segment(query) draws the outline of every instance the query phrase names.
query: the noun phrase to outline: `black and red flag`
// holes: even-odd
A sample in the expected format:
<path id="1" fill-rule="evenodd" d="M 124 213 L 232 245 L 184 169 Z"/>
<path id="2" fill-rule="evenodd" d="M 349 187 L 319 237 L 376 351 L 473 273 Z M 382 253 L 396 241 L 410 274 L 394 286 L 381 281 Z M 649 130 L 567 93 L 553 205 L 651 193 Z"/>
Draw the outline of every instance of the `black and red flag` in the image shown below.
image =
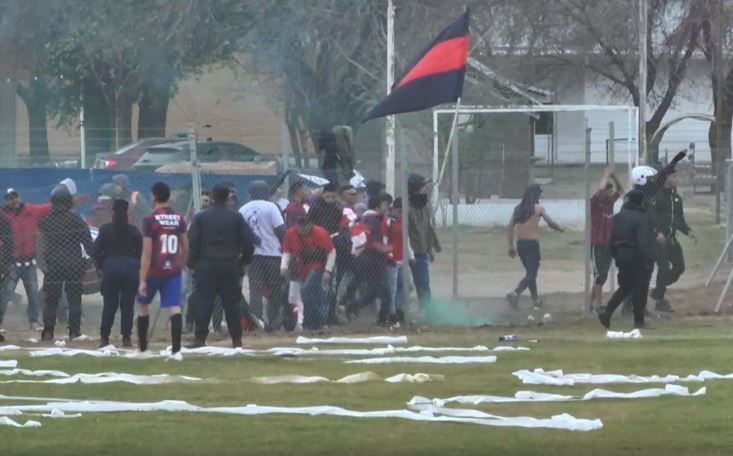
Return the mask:
<path id="1" fill-rule="evenodd" d="M 401 78 L 394 83 L 390 94 L 369 112 L 364 121 L 393 114 L 417 111 L 430 108 L 444 103 L 455 102 L 462 94 L 469 43 L 468 33 L 469 27 L 469 13 L 467 10 L 462 16 L 447 26 L 422 52 Z"/>

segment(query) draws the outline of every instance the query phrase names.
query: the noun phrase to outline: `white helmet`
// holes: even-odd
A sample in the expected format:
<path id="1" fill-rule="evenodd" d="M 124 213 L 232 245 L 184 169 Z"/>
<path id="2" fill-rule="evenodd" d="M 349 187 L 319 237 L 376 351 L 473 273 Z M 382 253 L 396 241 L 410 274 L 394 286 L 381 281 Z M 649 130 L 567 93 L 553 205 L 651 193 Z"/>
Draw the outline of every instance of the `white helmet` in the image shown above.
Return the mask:
<path id="1" fill-rule="evenodd" d="M 644 186 L 647 182 L 648 178 L 653 176 L 657 174 L 657 170 L 651 167 L 647 166 L 637 166 L 632 169 L 631 176 L 632 184 L 640 186 Z"/>

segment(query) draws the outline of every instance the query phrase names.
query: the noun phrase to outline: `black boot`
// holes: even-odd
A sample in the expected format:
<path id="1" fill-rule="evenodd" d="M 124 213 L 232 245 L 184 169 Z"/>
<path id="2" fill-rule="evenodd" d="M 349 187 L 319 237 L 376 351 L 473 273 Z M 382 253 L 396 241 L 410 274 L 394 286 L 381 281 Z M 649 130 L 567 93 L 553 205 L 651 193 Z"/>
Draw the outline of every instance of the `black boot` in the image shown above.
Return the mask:
<path id="1" fill-rule="evenodd" d="M 54 327 L 50 327 L 46 326 L 42 332 L 41 336 L 41 340 L 44 341 L 52 341 L 54 337 Z"/>

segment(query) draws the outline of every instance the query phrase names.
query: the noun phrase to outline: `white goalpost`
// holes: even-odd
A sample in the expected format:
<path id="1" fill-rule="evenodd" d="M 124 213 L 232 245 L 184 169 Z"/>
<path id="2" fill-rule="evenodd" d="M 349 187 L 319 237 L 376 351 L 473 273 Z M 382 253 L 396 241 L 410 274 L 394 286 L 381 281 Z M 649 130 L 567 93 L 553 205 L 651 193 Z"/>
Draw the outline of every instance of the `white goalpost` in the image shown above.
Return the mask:
<path id="1" fill-rule="evenodd" d="M 639 144 L 638 140 L 639 120 L 639 111 L 637 107 L 618 105 L 518 105 L 514 106 L 460 106 L 456 109 L 433 109 L 433 138 L 432 175 L 433 189 L 431 199 L 435 211 L 441 205 L 440 190 L 446 166 L 452 159 L 452 186 L 450 199 L 453 210 L 451 225 L 454 244 L 453 249 L 453 295 L 457 296 L 458 288 L 459 257 L 457 244 L 459 224 L 458 213 L 459 196 L 457 182 L 459 177 L 457 167 L 460 151 L 454 131 L 459 116 L 476 114 L 545 113 L 553 113 L 553 142 L 556 143 L 557 121 L 557 113 L 606 111 L 626 113 L 627 123 L 626 141 L 627 145 L 626 163 L 628 167 L 628 174 L 639 162 Z M 577 139 L 585 141 L 585 246 L 586 253 L 585 264 L 585 300 L 583 314 L 588 311 L 589 303 L 591 267 L 590 260 L 590 214 L 591 180 L 589 172 L 591 161 L 591 148 L 590 133 L 587 116 L 584 123 L 585 137 Z M 445 153 L 441 164 L 439 133 L 439 118 L 446 115 L 454 115 L 453 124 L 449 138 L 453 138 L 452 142 L 446 146 Z M 455 154 L 451 159 L 451 153 Z"/>

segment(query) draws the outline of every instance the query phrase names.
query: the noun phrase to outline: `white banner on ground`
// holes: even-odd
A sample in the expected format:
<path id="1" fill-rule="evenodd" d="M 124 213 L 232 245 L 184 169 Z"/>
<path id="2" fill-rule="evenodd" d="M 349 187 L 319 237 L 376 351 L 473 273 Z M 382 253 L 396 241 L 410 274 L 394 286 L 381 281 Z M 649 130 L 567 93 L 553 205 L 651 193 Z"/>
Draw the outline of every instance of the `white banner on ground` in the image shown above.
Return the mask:
<path id="1" fill-rule="evenodd" d="M 333 383 L 350 384 L 371 381 L 381 381 L 382 377 L 373 372 L 363 372 L 355 374 L 349 375 L 336 380 L 331 380 L 325 377 L 317 376 L 286 375 L 276 376 L 255 377 L 250 380 L 254 383 L 265 384 L 302 384 L 325 383 Z M 412 383 L 421 383 L 433 381 L 444 381 L 444 375 L 419 373 L 413 374 L 402 373 L 384 379 L 385 382 L 392 383 L 399 383 L 403 382 Z"/>
<path id="2" fill-rule="evenodd" d="M 629 332 L 613 331 L 607 331 L 607 338 L 612 339 L 637 339 L 642 337 L 641 333 L 639 329 L 635 329 Z"/>
<path id="3" fill-rule="evenodd" d="M 41 427 L 41 423 L 37 421 L 30 420 L 25 422 L 26 423 L 21 424 L 13 420 L 6 416 L 0 416 L 0 426 L 9 426 L 19 428 L 34 428 Z"/>
<path id="4" fill-rule="evenodd" d="M 0 352 L 5 351 L 13 351 L 20 350 L 23 348 L 22 347 L 14 345 L 2 345 L 4 346 L 0 346 Z"/>
<path id="5" fill-rule="evenodd" d="M 0 368 L 15 368 L 17 365 L 17 360 L 0 360 Z"/>
<path id="6" fill-rule="evenodd" d="M 489 414 L 476 410 L 439 408 L 428 404 L 417 406 L 420 410 L 414 411 L 405 409 L 400 410 L 355 411 L 339 407 L 326 405 L 322 406 L 296 407 L 250 405 L 230 407 L 199 407 L 183 401 L 163 401 L 151 403 L 118 402 L 112 401 L 79 401 L 70 400 L 59 402 L 49 402 L 45 404 L 25 405 L 15 405 L 7 407 L 0 407 L 0 415 L 11 412 L 34 413 L 52 413 L 54 409 L 64 413 L 135 412 L 169 412 L 218 413 L 247 416 L 274 414 L 281 414 L 315 416 L 333 416 L 357 418 L 393 418 L 424 422 L 444 422 L 474 424 L 492 426 L 560 429 L 578 431 L 600 430 L 603 426 L 601 420 L 578 419 L 568 414 L 557 415 L 548 419 L 527 417 L 504 417 Z"/>
<path id="7" fill-rule="evenodd" d="M 408 405 L 432 404 L 438 406 L 443 406 L 449 403 L 455 403 L 476 405 L 484 403 L 509 403 L 542 402 L 583 401 L 601 398 L 610 399 L 631 399 L 650 398 L 666 396 L 691 397 L 706 395 L 706 388 L 703 387 L 691 393 L 688 388 L 676 385 L 668 384 L 663 388 L 650 388 L 628 393 L 623 393 L 600 389 L 595 389 L 581 396 L 562 395 L 529 391 L 519 391 L 513 396 L 475 395 L 465 395 L 446 398 L 437 398 L 431 399 L 419 396 L 414 397 L 409 401 Z"/>
<path id="8" fill-rule="evenodd" d="M 302 345 L 305 344 L 407 344 L 407 336 L 385 336 L 363 337 L 331 337 L 326 339 L 318 338 L 311 338 L 300 336 L 296 340 L 296 344 Z"/>
<path id="9" fill-rule="evenodd" d="M 440 357 L 424 356 L 422 357 L 389 357 L 371 358 L 356 360 L 351 360 L 344 362 L 348 364 L 376 364 L 399 363 L 414 363 L 437 364 L 465 364 L 488 363 L 496 363 L 497 356 L 452 356 Z"/>
<path id="10" fill-rule="evenodd" d="M 533 371 L 525 370 L 520 370 L 512 373 L 525 384 L 540 385 L 569 386 L 577 384 L 596 384 L 629 383 L 633 384 L 648 383 L 702 382 L 709 380 L 729 379 L 733 379 L 733 374 L 726 374 L 724 375 L 709 371 L 702 371 L 696 375 L 681 376 L 675 375 L 667 375 L 661 376 L 657 375 L 647 376 L 632 375 L 580 373 L 564 374 L 562 370 L 546 371 L 540 368 Z"/>

